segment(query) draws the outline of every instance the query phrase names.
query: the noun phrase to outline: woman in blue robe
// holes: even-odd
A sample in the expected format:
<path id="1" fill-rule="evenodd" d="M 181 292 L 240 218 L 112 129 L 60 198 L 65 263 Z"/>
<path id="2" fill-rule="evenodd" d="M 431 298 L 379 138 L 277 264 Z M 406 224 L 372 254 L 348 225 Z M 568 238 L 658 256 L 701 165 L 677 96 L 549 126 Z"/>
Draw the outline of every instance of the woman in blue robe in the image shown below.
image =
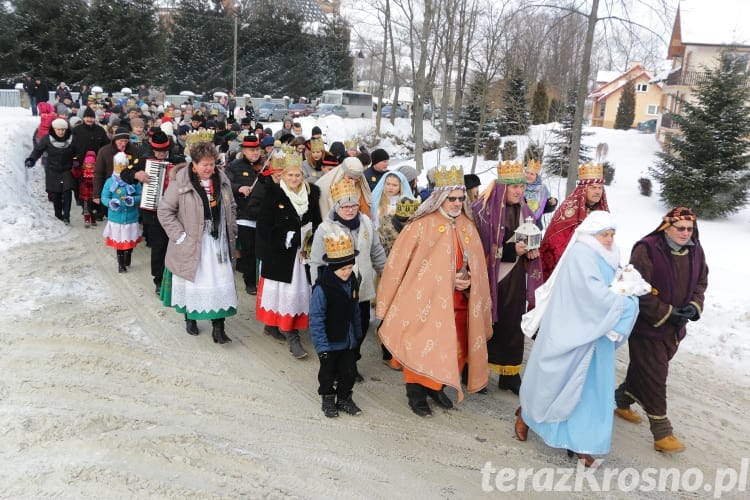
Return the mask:
<path id="1" fill-rule="evenodd" d="M 592 455 L 609 453 L 613 424 L 615 376 L 615 350 L 627 340 L 638 314 L 638 297 L 622 295 L 610 287 L 620 264 L 620 254 L 613 241 L 616 227 L 611 215 L 604 211 L 594 211 L 586 218 L 577 230 L 553 275 L 549 302 L 542 306 L 543 313 L 535 343 L 530 354 L 520 392 L 521 407 L 517 413 L 516 434 L 520 440 L 525 440 L 529 427 L 551 447 L 568 449 L 588 466 L 595 464 Z"/>

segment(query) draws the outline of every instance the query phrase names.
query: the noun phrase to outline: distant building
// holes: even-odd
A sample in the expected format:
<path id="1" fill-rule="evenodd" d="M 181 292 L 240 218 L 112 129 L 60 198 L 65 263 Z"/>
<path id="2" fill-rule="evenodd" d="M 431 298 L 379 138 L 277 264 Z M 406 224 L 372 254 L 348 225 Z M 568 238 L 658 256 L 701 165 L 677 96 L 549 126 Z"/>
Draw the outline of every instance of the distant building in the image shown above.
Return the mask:
<path id="1" fill-rule="evenodd" d="M 660 106 L 660 116 L 657 122 L 657 139 L 663 144 L 667 141 L 669 136 L 680 133 L 673 121 L 671 115 L 680 112 L 678 97 L 690 101 L 693 97 L 694 88 L 704 78 L 706 69 L 715 68 L 722 54 L 728 51 L 740 55 L 750 61 L 750 25 L 747 21 L 750 17 L 750 3 L 746 0 L 713 0 L 684 2 L 679 5 L 676 13 L 667 56 L 672 62 L 671 69 L 655 77 L 651 82 L 663 84 Z"/>
<path id="2" fill-rule="evenodd" d="M 635 114 L 632 126 L 636 127 L 637 123 L 658 117 L 662 91 L 662 83 L 648 83 L 652 80 L 652 76 L 640 63 L 633 63 L 629 70 L 623 73 L 609 72 L 599 72 L 597 79 L 610 79 L 604 83 L 597 81 L 598 87 L 587 98 L 592 102 L 591 113 L 591 125 L 613 129 L 622 92 L 622 88 L 627 82 L 632 81 L 635 87 Z"/>

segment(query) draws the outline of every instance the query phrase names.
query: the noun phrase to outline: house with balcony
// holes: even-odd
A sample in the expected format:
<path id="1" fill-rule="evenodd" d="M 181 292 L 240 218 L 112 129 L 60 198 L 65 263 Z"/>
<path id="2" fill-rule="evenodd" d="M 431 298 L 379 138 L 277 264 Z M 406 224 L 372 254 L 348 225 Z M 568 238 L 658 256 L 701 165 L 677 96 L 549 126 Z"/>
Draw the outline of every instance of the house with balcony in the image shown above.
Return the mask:
<path id="1" fill-rule="evenodd" d="M 601 71 L 597 74 L 597 88 L 587 96 L 591 104 L 591 125 L 607 128 L 613 128 L 622 92 L 622 87 L 629 81 L 633 82 L 635 89 L 635 111 L 634 120 L 631 126 L 635 127 L 639 122 L 657 118 L 662 91 L 660 82 L 652 83 L 653 75 L 638 63 L 633 63 L 625 73 L 617 73 Z"/>
<path id="2" fill-rule="evenodd" d="M 714 0 L 710 1 L 682 0 L 679 5 L 676 13 L 668 49 L 668 58 L 672 62 L 670 70 L 654 78 L 651 82 L 663 84 L 656 135 L 660 143 L 665 144 L 670 136 L 680 133 L 671 116 L 680 112 L 680 100 L 692 101 L 695 88 L 712 68 L 717 67 L 723 54 L 732 53 L 750 60 L 750 11 L 750 2 L 743 0 Z"/>

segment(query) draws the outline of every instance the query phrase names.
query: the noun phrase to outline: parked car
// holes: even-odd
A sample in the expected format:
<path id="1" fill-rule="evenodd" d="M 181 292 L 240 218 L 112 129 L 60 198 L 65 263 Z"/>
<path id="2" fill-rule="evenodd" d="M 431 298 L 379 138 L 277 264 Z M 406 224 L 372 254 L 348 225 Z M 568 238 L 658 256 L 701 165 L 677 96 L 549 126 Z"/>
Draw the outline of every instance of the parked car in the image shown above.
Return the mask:
<path id="1" fill-rule="evenodd" d="M 651 119 L 646 121 L 640 122 L 637 124 L 637 128 L 640 132 L 647 133 L 655 133 L 657 120 L 655 119 Z"/>
<path id="2" fill-rule="evenodd" d="M 342 118 L 346 118 L 349 116 L 349 112 L 345 107 L 341 105 L 324 104 L 319 106 L 317 110 L 313 112 L 311 116 L 316 117 L 320 117 L 334 115 L 338 116 Z"/>
<path id="3" fill-rule="evenodd" d="M 311 115 L 314 111 L 314 109 L 311 105 L 302 103 L 295 103 L 290 105 L 288 109 L 288 113 L 294 118 L 303 117 Z"/>
<path id="4" fill-rule="evenodd" d="M 223 116 L 225 119 L 228 114 L 227 110 L 221 103 L 217 102 L 199 101 L 194 104 L 194 109 L 199 109 L 201 105 L 206 105 L 207 109 L 207 114 L 210 115 L 214 114 L 218 116 L 224 115 Z M 210 112 L 215 109 L 217 111 L 213 113 Z"/>
<path id="5" fill-rule="evenodd" d="M 408 113 L 405 109 L 398 105 L 395 109 L 395 118 L 408 118 Z M 391 113 L 392 105 L 385 105 L 381 110 L 381 117 L 390 117 Z"/>
<path id="6" fill-rule="evenodd" d="M 284 105 L 267 102 L 262 102 L 256 111 L 256 119 L 263 122 L 276 121 L 281 121 L 287 115 L 287 109 Z"/>

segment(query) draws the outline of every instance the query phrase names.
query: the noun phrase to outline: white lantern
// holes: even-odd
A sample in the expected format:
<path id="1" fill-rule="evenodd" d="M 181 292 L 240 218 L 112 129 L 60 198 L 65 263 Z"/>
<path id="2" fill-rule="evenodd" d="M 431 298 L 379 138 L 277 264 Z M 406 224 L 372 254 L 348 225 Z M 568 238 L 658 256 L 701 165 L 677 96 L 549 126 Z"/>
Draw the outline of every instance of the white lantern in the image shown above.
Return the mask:
<path id="1" fill-rule="evenodd" d="M 542 234 L 538 227 L 534 223 L 532 217 L 527 217 L 524 223 L 518 227 L 514 234 L 514 242 L 525 242 L 527 250 L 531 250 L 538 249 L 541 244 Z"/>

